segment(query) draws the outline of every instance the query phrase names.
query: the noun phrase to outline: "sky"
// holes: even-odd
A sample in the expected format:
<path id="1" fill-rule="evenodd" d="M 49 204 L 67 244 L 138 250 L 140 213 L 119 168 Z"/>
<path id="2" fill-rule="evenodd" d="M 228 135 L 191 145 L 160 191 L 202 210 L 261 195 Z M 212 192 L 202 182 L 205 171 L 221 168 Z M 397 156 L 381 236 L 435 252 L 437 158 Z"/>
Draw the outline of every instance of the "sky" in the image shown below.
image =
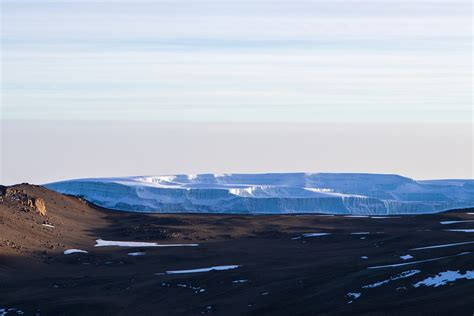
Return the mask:
<path id="1" fill-rule="evenodd" d="M 1 13 L 1 156 L 0 183 L 53 181 L 58 178 L 185 172 L 222 172 L 317 171 L 392 172 L 420 178 L 473 178 L 472 91 L 472 5 L 470 0 L 354 0 L 350 1 L 326 0 L 301 1 L 261 0 L 128 0 L 66 0 L 48 1 L 2 0 Z M 150 155 L 139 159 L 139 166 L 128 152 L 119 169 L 110 165 L 118 153 L 109 147 L 120 133 L 140 135 L 140 140 L 123 136 L 122 155 L 129 147 Z M 219 134 L 223 142 L 232 142 L 234 157 L 216 155 L 216 138 Z M 41 164 L 32 157 L 25 159 L 33 139 L 49 150 L 41 153 Z M 345 153 L 338 148 L 352 148 L 353 135 L 360 135 L 359 151 Z M 83 151 L 71 157 L 64 151 L 72 143 Z M 89 151 L 91 138 L 102 140 L 91 149 L 102 154 L 92 158 Z M 432 155 L 429 167 L 413 163 L 428 154 Z M 198 145 L 189 154 L 184 145 L 188 141 Z M 257 140 L 258 146 L 248 148 L 248 138 Z M 268 157 L 268 153 L 278 148 L 278 159 Z M 355 153 L 364 159 L 352 160 Z M 187 159 L 167 159 L 176 155 Z M 390 137 L 396 130 L 400 137 Z M 87 168 L 74 168 L 83 163 Z M 376 151 L 387 153 L 381 157 Z"/>

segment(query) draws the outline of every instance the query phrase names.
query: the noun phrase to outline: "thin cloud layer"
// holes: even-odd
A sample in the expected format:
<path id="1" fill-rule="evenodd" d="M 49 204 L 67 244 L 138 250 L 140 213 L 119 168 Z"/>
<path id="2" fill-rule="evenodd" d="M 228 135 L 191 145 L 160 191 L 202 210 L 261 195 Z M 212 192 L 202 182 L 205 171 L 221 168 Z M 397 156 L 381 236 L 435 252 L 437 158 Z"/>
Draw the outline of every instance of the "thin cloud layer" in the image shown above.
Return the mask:
<path id="1" fill-rule="evenodd" d="M 332 122 L 336 121 L 447 122 L 468 122 L 471 118 L 471 21 L 469 1 L 332 1 L 92 1 L 7 1 L 2 2 L 3 16 L 3 101 L 2 111 L 4 119 L 120 119 L 174 121 L 227 121 Z"/>

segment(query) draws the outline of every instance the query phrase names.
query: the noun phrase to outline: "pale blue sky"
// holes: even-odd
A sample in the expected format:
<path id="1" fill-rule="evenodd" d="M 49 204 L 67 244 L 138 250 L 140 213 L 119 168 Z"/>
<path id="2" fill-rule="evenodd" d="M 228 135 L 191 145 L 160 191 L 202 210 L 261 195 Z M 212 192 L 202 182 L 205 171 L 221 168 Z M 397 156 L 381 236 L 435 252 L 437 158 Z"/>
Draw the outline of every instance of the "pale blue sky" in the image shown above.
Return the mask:
<path id="1" fill-rule="evenodd" d="M 446 0 L 428 1 L 406 1 L 402 0 L 352 1 L 317 0 L 313 1 L 249 0 L 164 1 L 160 0 L 117 1 L 69 0 L 46 1 L 2 0 L 2 119 L 65 119 L 248 122 L 268 121 L 291 122 L 365 122 L 467 122 L 471 120 L 471 2 Z"/>
<path id="2" fill-rule="evenodd" d="M 50 1 L 0 0 L 2 4 L 2 62 L 0 126 L 0 183 L 30 182 L 41 183 L 70 178 L 180 173 L 287 172 L 359 172 L 396 173 L 415 178 L 473 178 L 472 91 L 472 12 L 470 0 L 309 0 L 64 0 Z"/>

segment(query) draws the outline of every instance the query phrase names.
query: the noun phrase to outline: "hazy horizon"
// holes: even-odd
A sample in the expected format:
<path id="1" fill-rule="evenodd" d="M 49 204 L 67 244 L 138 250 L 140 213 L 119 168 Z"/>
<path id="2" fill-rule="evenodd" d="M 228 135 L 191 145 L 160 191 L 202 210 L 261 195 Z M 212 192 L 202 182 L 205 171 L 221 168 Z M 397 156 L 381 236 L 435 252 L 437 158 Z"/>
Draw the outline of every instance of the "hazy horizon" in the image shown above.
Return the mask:
<path id="1" fill-rule="evenodd" d="M 175 174 L 218 173 L 312 172 L 347 172 L 392 173 L 418 179 L 459 178 L 472 178 L 472 141 L 470 124 L 416 124 L 292 123 L 177 123 L 94 121 L 4 121 L 2 127 L 3 136 L 0 184 L 27 182 L 39 184 L 75 178 Z"/>

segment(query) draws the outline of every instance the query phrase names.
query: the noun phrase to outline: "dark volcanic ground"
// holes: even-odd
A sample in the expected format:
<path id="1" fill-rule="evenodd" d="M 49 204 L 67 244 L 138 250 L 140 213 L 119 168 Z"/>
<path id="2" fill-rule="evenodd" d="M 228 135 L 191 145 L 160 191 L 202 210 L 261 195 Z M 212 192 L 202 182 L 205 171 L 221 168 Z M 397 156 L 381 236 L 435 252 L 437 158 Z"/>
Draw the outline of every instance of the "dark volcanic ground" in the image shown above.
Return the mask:
<path id="1" fill-rule="evenodd" d="M 474 229 L 474 221 L 441 225 L 440 221 L 474 220 L 474 210 L 465 210 L 434 215 L 381 218 L 361 218 L 317 215 L 267 216 L 139 214 L 104 210 L 91 206 L 77 198 L 64 196 L 37 186 L 23 185 L 15 187 L 29 196 L 44 198 L 47 210 L 46 217 L 32 211 L 24 212 L 16 201 L 4 197 L 0 203 L 0 316 L 3 309 L 12 309 L 7 316 L 22 312 L 26 315 L 220 315 L 409 315 L 474 315 L 474 279 L 462 279 L 436 287 L 412 286 L 418 282 L 448 270 L 463 272 L 474 270 L 474 243 L 447 247 L 418 250 L 409 250 L 418 247 L 474 241 L 474 233 L 445 231 L 449 229 Z M 198 247 L 94 247 L 98 238 L 106 240 L 156 242 L 161 244 L 198 243 Z M 237 269 L 197 273 L 163 274 L 170 270 L 184 270 L 225 265 L 240 265 Z M 81 249 L 89 252 L 64 255 L 66 249 Z M 331 233 L 323 236 L 301 237 L 304 233 Z M 147 252 L 142 256 L 129 256 L 130 252 Z M 407 265 L 371 268 L 400 263 Z M 402 260 L 403 255 L 412 255 L 412 259 Z M 442 259 L 416 263 L 435 258 Z M 362 288 L 373 283 L 377 286 Z"/>

